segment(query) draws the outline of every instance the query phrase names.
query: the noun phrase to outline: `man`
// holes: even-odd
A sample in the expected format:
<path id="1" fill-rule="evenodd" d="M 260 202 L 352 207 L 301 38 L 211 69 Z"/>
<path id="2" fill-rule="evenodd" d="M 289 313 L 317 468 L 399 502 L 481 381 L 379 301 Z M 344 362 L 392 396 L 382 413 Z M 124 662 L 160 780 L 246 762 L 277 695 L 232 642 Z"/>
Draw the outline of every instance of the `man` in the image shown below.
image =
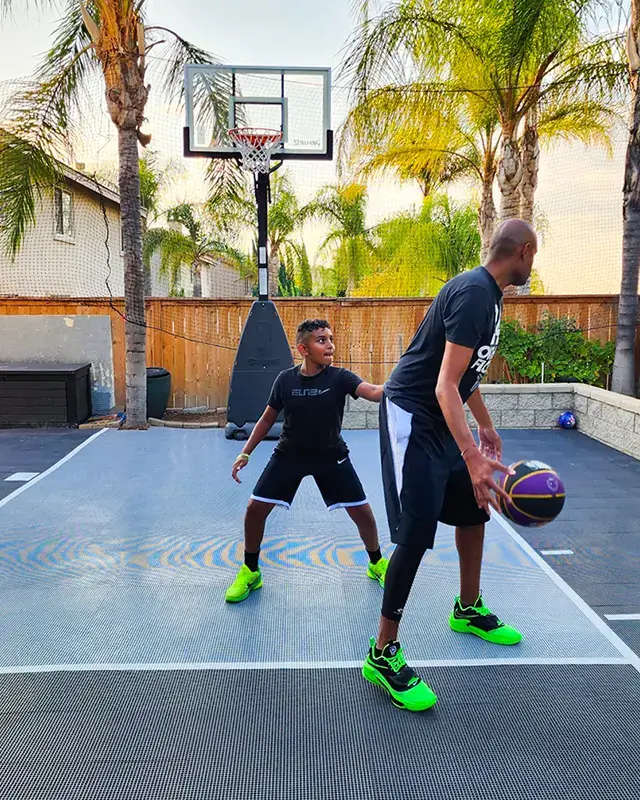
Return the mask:
<path id="1" fill-rule="evenodd" d="M 284 409 L 284 423 L 281 436 L 273 454 L 254 489 L 245 515 L 245 549 L 244 564 L 226 594 L 226 602 L 241 602 L 262 585 L 262 576 L 259 567 L 259 554 L 267 518 L 276 505 L 289 509 L 302 480 L 307 474 L 313 477 L 329 510 L 344 508 L 356 525 L 369 557 L 367 575 L 383 587 L 388 561 L 381 555 L 376 523 L 362 486 L 349 457 L 349 450 L 341 435 L 341 429 L 346 396 L 361 397 L 379 403 L 382 397 L 382 387 L 367 383 L 350 371 L 332 366 L 335 349 L 332 332 L 326 320 L 313 319 L 302 322 L 298 327 L 296 342 L 298 351 L 304 359 L 302 365 L 284 371 L 276 378 L 266 409 L 232 468 L 232 476 L 239 483 L 238 473 L 248 464 L 251 454 L 268 433 L 280 412 Z"/>
<path id="2" fill-rule="evenodd" d="M 396 545 L 387 570 L 378 640 L 373 640 L 362 670 L 364 678 L 385 688 L 396 706 L 415 711 L 425 710 L 435 704 L 437 696 L 407 664 L 398 637 L 398 626 L 418 568 L 425 551 L 433 546 L 438 521 L 455 527 L 460 566 L 460 590 L 448 623 L 454 631 L 476 635 L 494 644 L 513 645 L 520 641 L 521 633 L 504 623 L 484 605 L 479 587 L 485 524 L 489 519 L 489 506 L 499 509 L 495 494 L 505 494 L 493 478 L 494 471 L 509 472 L 500 462 L 503 447 L 478 390 L 499 342 L 503 290 L 509 285 L 524 286 L 530 274 L 537 249 L 537 238 L 531 226 L 519 219 L 502 223 L 492 241 L 487 265 L 456 276 L 443 287 L 384 387 L 384 397 L 381 404 L 381 453 L 386 505 L 392 540 Z M 465 402 L 478 423 L 479 447 L 465 419 Z"/>

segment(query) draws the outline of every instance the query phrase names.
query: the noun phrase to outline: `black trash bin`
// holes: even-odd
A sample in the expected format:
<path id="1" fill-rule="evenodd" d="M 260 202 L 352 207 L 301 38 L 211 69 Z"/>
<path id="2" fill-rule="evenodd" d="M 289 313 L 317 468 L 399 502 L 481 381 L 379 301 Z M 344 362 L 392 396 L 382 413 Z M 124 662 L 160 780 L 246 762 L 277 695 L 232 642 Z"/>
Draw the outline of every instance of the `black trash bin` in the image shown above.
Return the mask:
<path id="1" fill-rule="evenodd" d="M 150 418 L 162 419 L 166 411 L 170 395 L 171 387 L 171 375 L 166 369 L 157 367 L 149 367 L 147 370 L 147 417 Z"/>

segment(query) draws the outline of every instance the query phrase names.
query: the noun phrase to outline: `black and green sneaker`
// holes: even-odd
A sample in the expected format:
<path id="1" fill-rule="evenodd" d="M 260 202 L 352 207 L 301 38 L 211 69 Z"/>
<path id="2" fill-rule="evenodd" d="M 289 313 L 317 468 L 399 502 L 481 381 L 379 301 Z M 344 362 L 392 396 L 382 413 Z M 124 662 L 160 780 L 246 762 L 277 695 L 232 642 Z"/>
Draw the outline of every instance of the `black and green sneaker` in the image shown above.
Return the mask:
<path id="1" fill-rule="evenodd" d="M 241 602 L 249 597 L 250 593 L 262 587 L 262 578 L 260 569 L 253 571 L 244 563 L 238 573 L 234 581 L 226 591 L 225 600 L 230 603 L 237 603 Z"/>
<path id="2" fill-rule="evenodd" d="M 388 643 L 381 652 L 375 647 L 375 639 L 371 638 L 370 643 L 370 648 L 362 668 L 362 674 L 365 679 L 372 683 L 383 687 L 388 693 L 393 703 L 397 707 L 416 712 L 427 710 L 437 703 L 437 697 L 425 682 L 407 665 L 401 645 L 397 641 Z"/>
<path id="3" fill-rule="evenodd" d="M 505 624 L 485 606 L 481 594 L 473 606 L 463 607 L 460 601 L 460 597 L 456 597 L 453 611 L 450 616 L 449 623 L 452 630 L 458 632 L 472 634 L 489 642 L 500 645 L 514 645 L 520 642 L 522 638 L 522 634 L 514 628 Z"/>

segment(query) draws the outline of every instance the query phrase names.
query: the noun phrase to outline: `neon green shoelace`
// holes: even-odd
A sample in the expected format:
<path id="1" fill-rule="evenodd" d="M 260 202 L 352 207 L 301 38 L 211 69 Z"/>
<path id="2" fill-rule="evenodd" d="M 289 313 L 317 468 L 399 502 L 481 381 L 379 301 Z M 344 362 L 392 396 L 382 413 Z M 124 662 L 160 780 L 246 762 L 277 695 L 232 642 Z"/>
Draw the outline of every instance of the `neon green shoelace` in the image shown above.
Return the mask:
<path id="1" fill-rule="evenodd" d="M 406 666 L 406 660 L 403 651 L 399 648 L 395 656 L 389 659 L 388 660 L 394 672 L 400 672 L 402 668 Z"/>

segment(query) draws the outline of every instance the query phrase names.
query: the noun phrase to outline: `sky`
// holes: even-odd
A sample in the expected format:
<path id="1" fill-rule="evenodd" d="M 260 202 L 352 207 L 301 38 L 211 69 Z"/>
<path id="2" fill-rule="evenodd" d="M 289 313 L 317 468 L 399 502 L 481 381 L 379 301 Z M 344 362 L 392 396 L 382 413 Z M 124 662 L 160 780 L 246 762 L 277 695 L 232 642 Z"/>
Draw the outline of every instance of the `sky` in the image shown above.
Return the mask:
<path id="1" fill-rule="evenodd" d="M 555 293 L 611 293 L 619 290 L 621 255 L 621 192 L 624 163 L 625 142 L 623 131 L 617 136 L 613 159 L 596 149 L 564 144 L 542 154 L 538 199 L 546 231 L 537 264 L 547 291 Z M 227 63 L 339 67 L 342 50 L 354 26 L 351 0 L 326 0 L 322 3 L 305 0 L 273 0 L 268 4 L 255 0 L 244 0 L 232 7 L 228 0 L 150 0 L 147 5 L 149 21 L 177 30 L 182 36 L 215 53 Z M 0 31 L 0 82 L 20 78 L 30 74 L 47 47 L 58 14 L 23 10 L 29 0 L 17 1 L 13 20 L 5 20 Z M 371 185 L 369 209 L 372 222 L 420 201 L 417 188 L 386 180 Z M 182 121 L 154 106 L 152 96 L 148 110 L 155 147 L 179 159 Z M 96 104 L 86 139 L 87 158 L 92 158 L 97 148 L 105 162 L 113 158 L 113 132 L 109 120 L 100 112 L 101 88 L 96 84 Z M 335 179 L 332 165 L 315 162 L 299 162 L 294 169 L 294 178 L 302 196 Z M 188 164 L 189 176 L 176 191 L 196 191 L 201 185 Z M 344 96 L 334 96 L 334 129 L 346 109 Z M 457 186 L 451 193 L 461 200 L 473 198 L 470 186 Z M 317 231 L 311 233 L 311 250 L 320 241 Z"/>

